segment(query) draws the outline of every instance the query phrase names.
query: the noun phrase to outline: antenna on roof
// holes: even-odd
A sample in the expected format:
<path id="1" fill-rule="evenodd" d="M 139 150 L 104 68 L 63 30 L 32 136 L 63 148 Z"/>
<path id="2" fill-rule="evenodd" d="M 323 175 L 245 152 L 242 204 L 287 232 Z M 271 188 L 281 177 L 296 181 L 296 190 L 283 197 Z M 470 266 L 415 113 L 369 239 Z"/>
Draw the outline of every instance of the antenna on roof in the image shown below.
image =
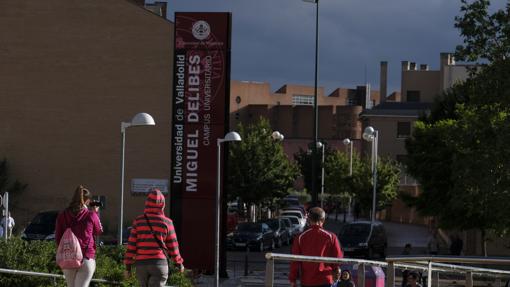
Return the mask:
<path id="1" fill-rule="evenodd" d="M 368 83 L 367 78 L 367 65 L 365 62 L 364 68 L 364 72 L 365 84 Z"/>

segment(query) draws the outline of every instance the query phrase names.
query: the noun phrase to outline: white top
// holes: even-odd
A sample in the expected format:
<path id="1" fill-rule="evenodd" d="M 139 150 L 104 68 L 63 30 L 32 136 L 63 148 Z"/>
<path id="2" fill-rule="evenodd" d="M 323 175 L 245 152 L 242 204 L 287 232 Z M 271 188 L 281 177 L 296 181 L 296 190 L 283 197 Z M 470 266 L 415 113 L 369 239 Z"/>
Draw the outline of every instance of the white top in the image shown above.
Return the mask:
<path id="1" fill-rule="evenodd" d="M 11 230 L 15 225 L 15 222 L 13 218 L 11 217 L 9 217 L 7 221 L 8 222 L 8 226 Z M 0 225 L 3 226 L 5 225 L 5 219 L 7 218 L 3 217 L 2 218 L 0 222 Z"/>

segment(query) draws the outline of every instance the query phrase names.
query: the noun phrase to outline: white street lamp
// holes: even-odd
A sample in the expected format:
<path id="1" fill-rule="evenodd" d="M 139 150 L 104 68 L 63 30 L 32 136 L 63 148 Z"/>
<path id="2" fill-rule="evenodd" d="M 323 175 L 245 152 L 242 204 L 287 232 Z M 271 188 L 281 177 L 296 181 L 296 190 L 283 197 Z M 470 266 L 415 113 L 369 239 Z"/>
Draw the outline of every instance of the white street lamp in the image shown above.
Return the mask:
<path id="1" fill-rule="evenodd" d="M 284 140 L 284 135 L 278 131 L 274 131 L 271 136 L 273 136 L 271 137 L 275 140 L 282 141 Z"/>
<path id="2" fill-rule="evenodd" d="M 349 172 L 349 176 L 353 177 L 352 176 L 353 168 L 353 141 L 348 138 L 343 139 L 343 143 L 346 147 L 347 150 L 347 146 L 350 146 L 350 151 L 349 153 L 350 157 Z M 346 220 L 346 212 L 351 213 L 351 205 L 352 197 L 350 196 L 349 195 L 348 210 L 344 211 L 344 223 Z"/>
<path id="3" fill-rule="evenodd" d="M 353 156 L 353 141 L 352 141 L 348 138 L 347 138 L 343 140 L 343 144 L 347 146 L 350 145 L 350 161 L 349 172 L 349 176 L 352 176 L 352 172 Z"/>
<path id="4" fill-rule="evenodd" d="M 378 131 L 371 126 L 365 128 L 363 135 L 363 139 L 367 141 L 372 143 L 371 148 L 372 146 L 372 167 L 371 165 L 373 176 L 373 196 L 372 209 L 371 220 L 373 225 L 375 221 L 376 209 L 376 199 L 377 177 L 377 172 L 378 150 Z"/>
<path id="5" fill-rule="evenodd" d="M 236 132 L 228 132 L 224 138 L 217 138 L 217 178 L 216 201 L 216 230 L 215 263 L 215 286 L 219 287 L 219 268 L 220 246 L 220 217 L 221 207 L 220 200 L 221 178 L 221 143 L 226 142 L 237 141 L 241 141 L 240 135 Z"/>
<path id="6" fill-rule="evenodd" d="M 120 203 L 118 235 L 118 245 L 121 246 L 122 244 L 123 217 L 124 189 L 124 172 L 125 150 L 125 143 L 126 139 L 125 132 L 128 127 L 137 126 L 151 126 L 155 125 L 155 121 L 151 115 L 147 113 L 139 113 L 134 116 L 130 122 L 121 122 L 121 135 L 122 139 L 121 158 L 121 184 L 120 199 Z"/>
<path id="7" fill-rule="evenodd" d="M 324 208 L 323 204 L 324 198 L 324 175 L 325 171 L 324 167 L 325 157 L 325 153 L 324 149 L 325 145 L 321 142 L 317 142 L 317 147 L 319 150 L 320 148 L 322 152 L 321 169 L 321 208 Z"/>

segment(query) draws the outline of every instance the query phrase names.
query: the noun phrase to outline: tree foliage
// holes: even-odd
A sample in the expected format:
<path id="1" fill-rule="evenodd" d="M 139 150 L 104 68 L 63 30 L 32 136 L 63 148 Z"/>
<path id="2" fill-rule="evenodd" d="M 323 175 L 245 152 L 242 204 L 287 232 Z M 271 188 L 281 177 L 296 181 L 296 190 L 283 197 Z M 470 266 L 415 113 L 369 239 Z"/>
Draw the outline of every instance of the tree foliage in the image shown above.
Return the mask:
<path id="1" fill-rule="evenodd" d="M 271 137 L 272 131 L 268 121 L 262 117 L 256 124 L 245 127 L 240 123 L 237 129 L 243 140 L 229 145 L 228 194 L 228 199 L 232 200 L 238 197 L 245 203 L 254 204 L 269 203 L 275 198 L 281 198 L 288 194 L 289 189 L 292 188 L 294 182 L 298 175 L 298 170 L 295 164 L 289 160 L 283 150 L 282 144 L 276 141 Z"/>
<path id="2" fill-rule="evenodd" d="M 408 154 L 407 169 L 421 183 L 423 190 L 420 196 L 411 202 L 421 214 L 437 216 L 440 226 L 449 228 L 470 229 L 478 229 L 482 232 L 484 254 L 487 231 L 502 234 L 507 232 L 510 214 L 505 205 L 510 199 L 510 150 L 508 146 L 510 138 L 510 62 L 508 57 L 510 49 L 510 23 L 509 19 L 510 4 L 506 4 L 506 9 L 489 14 L 490 1 L 479 0 L 470 2 L 462 1 L 461 16 L 456 17 L 456 27 L 460 29 L 465 45 L 457 47 L 457 58 L 481 62 L 472 72 L 469 79 L 442 94 L 435 102 L 430 114 L 416 123 L 413 135 L 406 143 Z"/>
<path id="3" fill-rule="evenodd" d="M 27 184 L 25 184 L 16 179 L 12 179 L 12 176 L 10 172 L 9 164 L 6 158 L 0 161 L 0 193 L 2 194 L 9 191 L 10 202 L 11 208 L 16 206 L 16 197 L 27 188 Z"/>
<path id="4" fill-rule="evenodd" d="M 465 60 L 474 62 L 479 60 L 491 62 L 495 62 L 506 59 L 510 56 L 510 3 L 507 3 L 505 9 L 501 9 L 491 14 L 489 11 L 490 5 L 490 0 L 478 0 L 474 1 L 462 0 L 461 15 L 456 17 L 455 27 L 459 29 L 463 38 L 464 45 L 459 45 L 456 50 L 456 57 L 460 60 Z"/>
<path id="5" fill-rule="evenodd" d="M 312 192 L 312 149 L 313 143 L 310 143 L 308 149 L 304 151 L 301 147 L 298 152 L 294 154 L 294 158 L 300 170 L 303 177 L 305 187 L 307 191 Z M 322 150 L 317 148 L 317 152 L 314 154 L 316 163 L 315 168 L 315 186 L 317 191 L 319 192 L 321 188 L 321 182 L 322 170 L 321 172 L 322 164 Z M 327 143 L 325 143 L 324 150 L 324 154 L 325 160 L 331 156 L 332 151 Z"/>
<path id="6" fill-rule="evenodd" d="M 373 176 L 369 159 L 363 159 L 356 153 L 353 154 L 353 168 L 352 177 L 349 173 L 350 160 L 349 155 L 341 151 L 336 151 L 326 148 L 324 165 L 325 171 L 325 193 L 336 195 L 347 195 L 356 198 L 360 204 L 362 210 L 368 211 L 372 208 L 373 180 Z M 393 161 L 385 158 L 381 158 L 378 164 L 378 169 L 377 196 L 377 209 L 383 208 L 391 202 L 397 195 L 399 176 L 399 169 Z M 295 157 L 305 178 L 309 178 L 308 182 L 310 182 L 311 174 L 311 159 L 312 155 L 302 150 L 295 155 Z M 317 174 L 321 175 L 321 165 L 319 164 Z M 317 180 L 320 181 L 320 176 Z"/>

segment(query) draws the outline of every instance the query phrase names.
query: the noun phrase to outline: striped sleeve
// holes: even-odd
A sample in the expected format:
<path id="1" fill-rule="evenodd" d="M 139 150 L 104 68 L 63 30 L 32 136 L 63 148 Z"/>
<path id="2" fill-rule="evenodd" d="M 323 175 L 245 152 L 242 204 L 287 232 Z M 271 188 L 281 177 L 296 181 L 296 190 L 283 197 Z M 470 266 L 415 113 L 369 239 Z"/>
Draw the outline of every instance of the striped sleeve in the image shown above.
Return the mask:
<path id="1" fill-rule="evenodd" d="M 124 258 L 124 263 L 127 267 L 128 266 L 132 265 L 135 261 L 137 250 L 137 231 L 136 220 L 135 220 L 132 225 L 132 229 L 131 229 L 127 244 L 127 246 Z M 129 266 L 128 269 L 129 271 Z"/>
<path id="2" fill-rule="evenodd" d="M 168 222 L 167 221 L 168 231 L 166 238 L 165 239 L 165 244 L 168 250 L 169 255 L 174 262 L 174 263 L 178 264 L 182 264 L 184 260 L 183 259 L 180 254 L 179 250 L 179 246 L 176 233 L 175 230 L 172 220 L 167 218 Z"/>

